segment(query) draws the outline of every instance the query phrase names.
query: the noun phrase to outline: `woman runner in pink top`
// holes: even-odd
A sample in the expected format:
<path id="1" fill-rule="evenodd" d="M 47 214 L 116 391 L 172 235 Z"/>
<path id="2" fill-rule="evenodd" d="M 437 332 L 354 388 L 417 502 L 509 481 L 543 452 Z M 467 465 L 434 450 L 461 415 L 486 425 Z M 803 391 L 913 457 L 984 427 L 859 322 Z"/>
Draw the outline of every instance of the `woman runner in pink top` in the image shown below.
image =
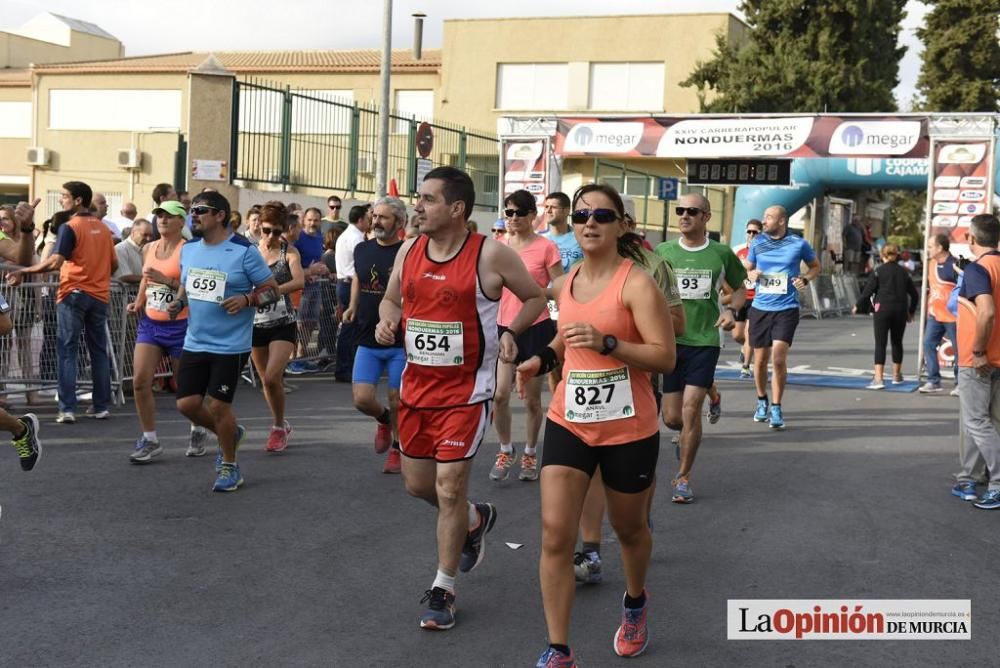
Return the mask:
<path id="1" fill-rule="evenodd" d="M 576 665 L 568 642 L 570 618 L 575 588 L 573 556 L 582 508 L 592 475 L 600 468 L 607 498 L 608 516 L 620 542 L 626 586 L 620 625 L 614 637 L 614 651 L 621 656 L 637 656 L 647 648 L 645 580 L 652 546 L 648 522 L 648 507 L 659 449 L 658 412 L 649 373 L 671 373 L 675 363 L 675 341 L 667 301 L 653 279 L 633 262 L 634 247 L 620 242 L 627 230 L 623 203 L 615 189 L 603 184 L 589 184 L 578 189 L 573 198 L 572 224 L 584 256 L 583 262 L 553 283 L 560 313 L 558 334 L 546 349 L 517 367 L 518 392 L 533 378 L 548 374 L 561 359 L 564 372 L 549 408 L 544 442 L 541 478 L 542 548 L 540 563 L 540 582 L 550 645 L 535 665 L 550 668 Z"/>
<path id="2" fill-rule="evenodd" d="M 560 252 L 555 243 L 535 233 L 534 226 L 537 211 L 535 197 L 526 190 L 517 190 L 506 197 L 503 211 L 507 233 L 505 243 L 517 252 L 539 287 L 545 288 L 558 276 L 563 274 Z M 489 477 L 495 481 L 506 480 L 517 457 L 512 441 L 510 401 L 515 365 L 539 353 L 555 337 L 556 329 L 547 308 L 526 331 L 516 338 L 518 353 L 515 363 L 498 363 L 494 411 L 494 425 L 501 445 Z M 543 418 L 543 410 L 541 398 L 542 384 L 540 378 L 533 378 L 527 381 L 523 398 L 527 412 L 525 445 L 518 478 L 523 481 L 535 481 L 538 477 L 536 446 Z M 498 318 L 498 329 L 501 334 L 520 312 L 523 303 L 509 290 L 503 289 Z"/>

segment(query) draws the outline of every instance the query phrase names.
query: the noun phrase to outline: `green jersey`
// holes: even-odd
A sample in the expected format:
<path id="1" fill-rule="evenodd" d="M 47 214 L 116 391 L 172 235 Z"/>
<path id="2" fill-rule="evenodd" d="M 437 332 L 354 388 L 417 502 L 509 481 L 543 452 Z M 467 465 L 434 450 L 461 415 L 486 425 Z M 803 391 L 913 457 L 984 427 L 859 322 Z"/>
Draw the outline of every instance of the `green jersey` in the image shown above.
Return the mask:
<path id="1" fill-rule="evenodd" d="M 716 324 L 721 312 L 719 291 L 724 282 L 734 289 L 741 288 L 747 275 L 744 266 L 729 246 L 710 240 L 700 247 L 690 248 L 682 244 L 680 238 L 659 244 L 656 248 L 656 254 L 663 258 L 673 269 L 685 311 L 686 323 L 685 333 L 677 338 L 677 344 L 700 347 L 722 347 L 719 330 Z"/>

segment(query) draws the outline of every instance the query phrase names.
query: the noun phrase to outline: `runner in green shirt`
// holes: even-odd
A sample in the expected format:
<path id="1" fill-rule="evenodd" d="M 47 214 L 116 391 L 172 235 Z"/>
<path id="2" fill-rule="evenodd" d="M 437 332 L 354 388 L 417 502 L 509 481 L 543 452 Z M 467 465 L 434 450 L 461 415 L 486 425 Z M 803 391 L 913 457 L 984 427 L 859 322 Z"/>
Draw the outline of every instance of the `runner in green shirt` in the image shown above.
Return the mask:
<path id="1" fill-rule="evenodd" d="M 676 208 L 682 238 L 661 243 L 656 249 L 656 254 L 665 259 L 673 269 L 684 307 L 686 322 L 684 333 L 677 336 L 677 361 L 674 372 L 664 378 L 662 410 L 664 422 L 671 429 L 680 431 L 681 460 L 679 472 L 673 482 L 672 500 L 677 503 L 691 503 L 694 499 L 689 480 L 690 474 L 702 436 L 701 419 L 705 395 L 713 383 L 721 345 L 719 326 L 728 331 L 734 327 L 736 313 L 744 303 L 746 270 L 729 246 L 707 239 L 707 224 L 711 217 L 711 203 L 701 194 L 691 193 L 681 197 Z M 719 292 L 724 284 L 733 290 L 730 305 L 723 309 L 719 302 Z"/>

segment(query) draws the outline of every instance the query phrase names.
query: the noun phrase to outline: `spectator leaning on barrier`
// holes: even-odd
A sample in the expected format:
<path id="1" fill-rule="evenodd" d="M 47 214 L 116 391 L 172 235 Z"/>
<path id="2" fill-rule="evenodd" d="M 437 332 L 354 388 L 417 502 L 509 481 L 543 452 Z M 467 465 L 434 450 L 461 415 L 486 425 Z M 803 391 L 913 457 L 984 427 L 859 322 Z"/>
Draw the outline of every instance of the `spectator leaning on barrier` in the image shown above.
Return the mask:
<path id="1" fill-rule="evenodd" d="M 114 280 L 128 284 L 136 285 L 142 280 L 143 259 L 142 248 L 152 240 L 153 234 L 152 227 L 148 221 L 141 219 L 134 223 L 128 236 L 122 241 L 115 245 L 115 252 L 118 262 L 118 267 L 112 276 Z M 178 202 L 167 202 L 158 209 L 168 211 L 171 204 L 174 209 L 184 210 Z"/>
<path id="2" fill-rule="evenodd" d="M 336 249 L 337 282 L 336 291 L 338 304 L 341 311 L 349 307 L 352 279 L 355 274 L 354 259 L 354 248 L 363 241 L 370 228 L 369 207 L 359 205 L 351 208 L 349 215 L 350 224 L 337 240 Z M 339 382 L 351 382 L 354 361 L 355 339 L 355 326 L 351 323 L 343 323 L 337 343 L 337 359 L 335 373 L 335 379 Z"/>
<path id="3" fill-rule="evenodd" d="M 9 274 L 8 281 L 11 285 L 19 285 L 24 275 L 60 270 L 57 298 L 59 413 L 56 421 L 60 423 L 75 423 L 77 364 L 78 349 L 81 333 L 85 334 L 90 358 L 93 383 L 93 405 L 88 414 L 97 419 L 107 419 L 111 398 L 110 365 L 107 330 L 111 275 L 117 268 L 118 261 L 114 251 L 111 233 L 103 223 L 91 214 L 92 189 L 84 182 L 73 181 L 63 184 L 60 200 L 63 210 L 74 212 L 70 221 L 60 227 L 53 252 L 49 257 L 36 264 Z"/>
<path id="4" fill-rule="evenodd" d="M 113 220 L 107 216 L 108 212 L 108 205 L 105 196 L 101 193 L 95 193 L 93 197 L 92 206 L 92 210 L 95 216 L 108 228 L 116 242 L 122 239 L 122 232 L 118 224 Z"/>

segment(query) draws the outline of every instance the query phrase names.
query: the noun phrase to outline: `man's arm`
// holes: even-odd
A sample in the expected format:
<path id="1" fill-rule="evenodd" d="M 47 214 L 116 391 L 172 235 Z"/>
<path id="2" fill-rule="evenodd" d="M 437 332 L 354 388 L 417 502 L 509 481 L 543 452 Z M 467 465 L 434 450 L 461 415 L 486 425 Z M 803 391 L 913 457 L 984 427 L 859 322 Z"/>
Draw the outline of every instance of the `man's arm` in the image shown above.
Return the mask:
<path id="1" fill-rule="evenodd" d="M 986 352 L 986 346 L 991 337 L 996 313 L 992 294 L 978 294 L 974 301 L 976 308 L 976 326 L 973 344 L 973 364 L 980 372 L 988 371 L 989 364 Z"/>
<path id="2" fill-rule="evenodd" d="M 380 320 L 376 327 L 375 338 L 381 345 L 392 345 L 395 340 L 395 334 L 398 329 L 402 313 L 401 292 L 401 275 L 403 263 L 410 249 L 419 237 L 405 241 L 397 254 L 384 297 L 379 306 L 379 312 Z"/>

